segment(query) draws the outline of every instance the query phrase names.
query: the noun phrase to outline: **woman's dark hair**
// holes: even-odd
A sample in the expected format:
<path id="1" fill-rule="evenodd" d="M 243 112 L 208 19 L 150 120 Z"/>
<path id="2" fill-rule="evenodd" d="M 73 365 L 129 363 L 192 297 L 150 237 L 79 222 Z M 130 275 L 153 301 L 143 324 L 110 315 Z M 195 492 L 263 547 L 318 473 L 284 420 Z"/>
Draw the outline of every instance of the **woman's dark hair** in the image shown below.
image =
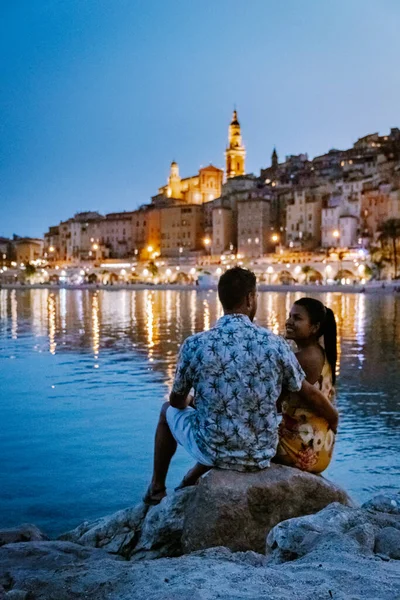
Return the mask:
<path id="1" fill-rule="evenodd" d="M 226 271 L 220 278 L 218 284 L 218 293 L 219 299 L 224 309 L 231 310 L 240 306 L 247 295 L 256 290 L 256 276 L 252 271 L 236 266 Z"/>
<path id="2" fill-rule="evenodd" d="M 295 301 L 295 304 L 303 307 L 307 311 L 311 324 L 315 325 L 319 323 L 319 328 L 317 334 L 318 338 L 323 336 L 324 340 L 324 345 L 326 356 L 331 368 L 332 374 L 332 382 L 335 383 L 336 375 L 337 347 L 337 329 L 335 317 L 333 311 L 318 300 L 309 297 L 305 297 Z"/>

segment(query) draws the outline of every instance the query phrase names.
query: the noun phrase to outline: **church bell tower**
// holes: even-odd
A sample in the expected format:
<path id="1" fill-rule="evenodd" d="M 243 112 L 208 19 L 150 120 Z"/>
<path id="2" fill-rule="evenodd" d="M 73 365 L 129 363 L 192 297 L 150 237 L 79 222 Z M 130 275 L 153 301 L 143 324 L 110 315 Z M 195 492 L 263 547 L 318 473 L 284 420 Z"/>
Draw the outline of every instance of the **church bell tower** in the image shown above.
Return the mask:
<path id="1" fill-rule="evenodd" d="M 230 178 L 245 174 L 245 162 L 246 152 L 245 148 L 242 144 L 241 130 L 237 115 L 237 111 L 234 109 L 232 120 L 229 126 L 229 144 L 225 152 L 226 164 L 226 174 L 227 178 Z"/>

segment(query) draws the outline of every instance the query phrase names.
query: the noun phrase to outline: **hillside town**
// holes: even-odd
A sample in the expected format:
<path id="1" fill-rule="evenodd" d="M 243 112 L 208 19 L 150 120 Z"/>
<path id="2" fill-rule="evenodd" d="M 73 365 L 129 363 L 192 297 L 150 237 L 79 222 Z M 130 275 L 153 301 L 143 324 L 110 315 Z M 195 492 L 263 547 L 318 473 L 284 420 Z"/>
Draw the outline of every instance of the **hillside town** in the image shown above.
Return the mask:
<path id="1" fill-rule="evenodd" d="M 198 272 L 216 265 L 217 271 L 233 262 L 262 266 L 264 280 L 273 283 L 292 283 L 300 280 L 321 283 L 335 280 L 344 283 L 365 282 L 369 279 L 397 279 L 397 239 L 400 235 L 400 129 L 393 127 L 387 135 L 369 134 L 357 140 L 349 150 L 330 149 L 326 154 L 310 159 L 306 153 L 286 156 L 281 162 L 274 147 L 269 165 L 261 168 L 259 175 L 246 173 L 246 150 L 236 109 L 229 125 L 224 171 L 211 164 L 201 168 L 195 175 L 181 177 L 178 162 L 171 162 L 167 183 L 160 186 L 150 201 L 136 209 L 102 215 L 95 211 L 80 212 L 65 221 L 50 226 L 42 240 L 15 236 L 11 239 L 0 238 L 0 281 L 5 282 L 29 274 L 44 282 L 52 273 L 55 279 L 74 277 L 83 281 L 91 274 L 93 280 L 104 281 L 157 278 L 172 281 L 179 275 L 185 280 L 195 280 Z"/>

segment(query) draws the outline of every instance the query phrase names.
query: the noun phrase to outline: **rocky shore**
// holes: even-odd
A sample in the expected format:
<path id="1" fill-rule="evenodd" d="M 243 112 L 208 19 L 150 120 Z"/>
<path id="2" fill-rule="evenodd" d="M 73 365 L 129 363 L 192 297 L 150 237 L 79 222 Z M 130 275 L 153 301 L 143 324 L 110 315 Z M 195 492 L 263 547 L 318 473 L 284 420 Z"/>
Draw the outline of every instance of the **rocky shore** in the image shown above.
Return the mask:
<path id="1" fill-rule="evenodd" d="M 362 600 L 397 600 L 400 596 L 400 492 L 378 496 L 358 508 L 344 491 L 323 478 L 286 467 L 276 465 L 259 473 L 246 474 L 213 470 L 198 485 L 170 494 L 158 506 L 150 507 L 140 504 L 93 522 L 85 522 L 56 540 L 50 540 L 33 525 L 0 531 L 0 600 L 68 600 L 88 598 L 99 600 L 287 600 Z"/>

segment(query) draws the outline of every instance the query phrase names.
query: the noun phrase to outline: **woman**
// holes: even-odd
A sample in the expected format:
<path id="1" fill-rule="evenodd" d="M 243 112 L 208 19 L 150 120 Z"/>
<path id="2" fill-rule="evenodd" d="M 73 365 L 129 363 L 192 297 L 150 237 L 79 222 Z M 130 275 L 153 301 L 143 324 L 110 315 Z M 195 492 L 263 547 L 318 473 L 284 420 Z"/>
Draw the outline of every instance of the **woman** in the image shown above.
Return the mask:
<path id="1" fill-rule="evenodd" d="M 308 297 L 295 301 L 286 324 L 286 338 L 295 342 L 298 349 L 296 356 L 306 375 L 306 380 L 318 387 L 330 401 L 334 402 L 334 389 L 337 354 L 336 341 L 336 322 L 332 310 L 324 306 L 320 301 Z M 320 473 L 326 469 L 331 459 L 335 439 L 335 435 L 325 419 L 317 416 L 303 404 L 296 393 L 290 393 L 282 398 L 282 421 L 279 428 L 279 440 L 276 458 L 277 462 L 314 473 Z"/>

